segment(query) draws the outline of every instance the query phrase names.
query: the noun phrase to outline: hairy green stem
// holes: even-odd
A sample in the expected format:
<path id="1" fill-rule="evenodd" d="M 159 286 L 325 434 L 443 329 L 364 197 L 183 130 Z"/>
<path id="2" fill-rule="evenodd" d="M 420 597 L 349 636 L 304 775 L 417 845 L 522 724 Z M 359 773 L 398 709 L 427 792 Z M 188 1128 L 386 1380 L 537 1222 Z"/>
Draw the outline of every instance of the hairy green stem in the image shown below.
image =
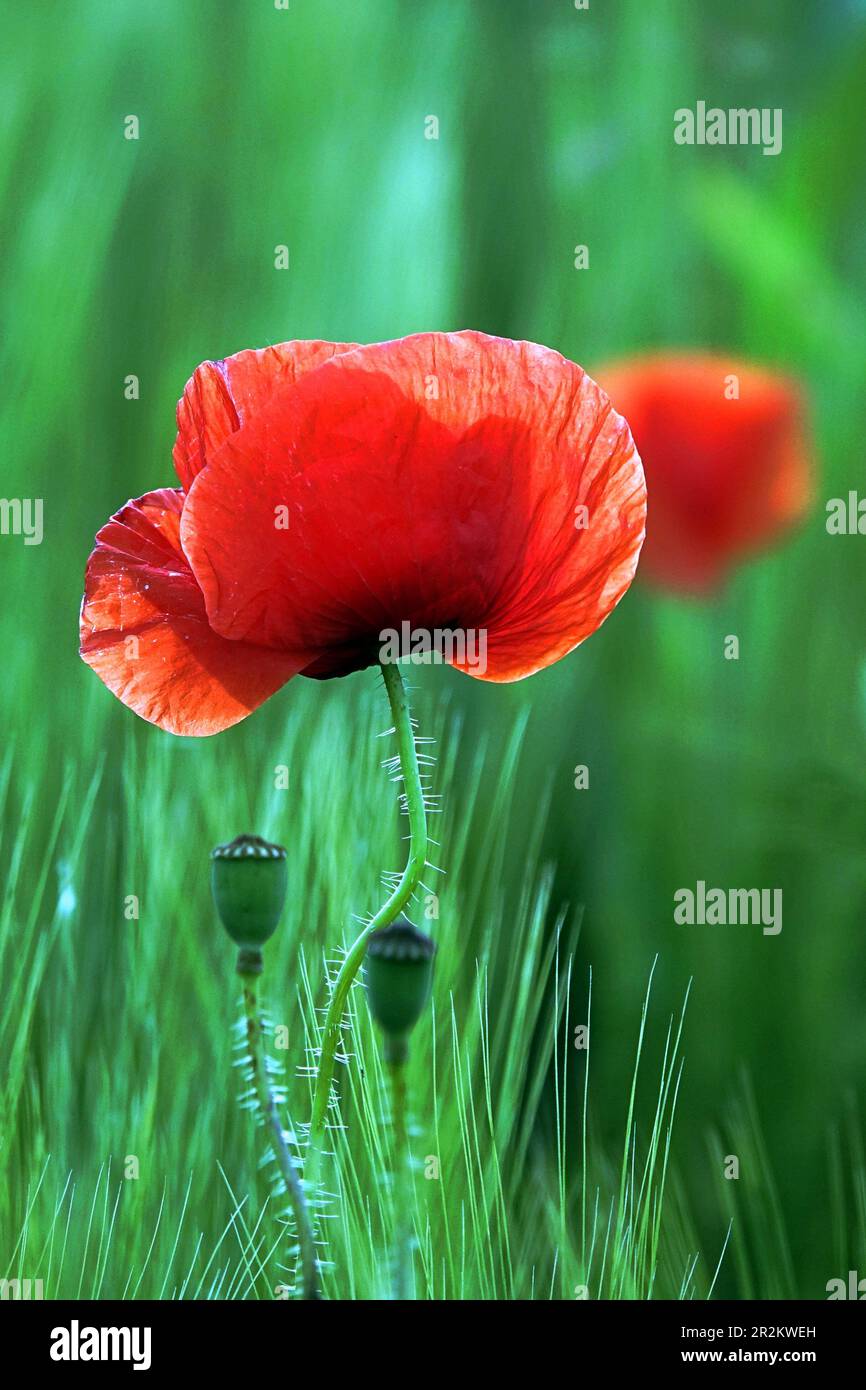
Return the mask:
<path id="1" fill-rule="evenodd" d="M 391 1090 L 392 1122 L 394 1135 L 393 1150 L 393 1197 L 394 1219 L 393 1244 L 393 1295 L 395 1300 L 404 1301 L 414 1297 L 412 1258 L 412 1215 L 410 1210 L 411 1198 L 407 1121 L 406 1090 L 406 1065 L 403 1057 L 388 1063 Z"/>
<path id="2" fill-rule="evenodd" d="M 342 1021 L 350 989 L 364 958 L 368 939 L 373 932 L 389 925 L 409 902 L 421 879 L 426 864 L 428 843 L 424 799 L 414 735 L 406 692 L 398 664 L 383 662 L 381 666 L 396 735 L 410 830 L 410 847 L 408 859 L 400 880 L 391 895 L 355 940 L 342 963 L 332 991 L 324 1026 L 309 1134 L 310 1159 L 315 1167 L 323 1143 L 338 1046 L 340 1042 Z"/>
<path id="3" fill-rule="evenodd" d="M 314 1237 L 305 1195 L 303 1180 L 288 1149 L 273 1093 L 266 1073 L 263 1033 L 258 1000 L 258 981 L 254 975 L 242 975 L 244 1008 L 247 1036 L 250 1052 L 250 1066 L 261 1112 L 272 1136 L 277 1163 L 294 1212 L 299 1242 L 302 1297 L 308 1301 L 321 1298 L 319 1272 L 316 1258 Z"/>

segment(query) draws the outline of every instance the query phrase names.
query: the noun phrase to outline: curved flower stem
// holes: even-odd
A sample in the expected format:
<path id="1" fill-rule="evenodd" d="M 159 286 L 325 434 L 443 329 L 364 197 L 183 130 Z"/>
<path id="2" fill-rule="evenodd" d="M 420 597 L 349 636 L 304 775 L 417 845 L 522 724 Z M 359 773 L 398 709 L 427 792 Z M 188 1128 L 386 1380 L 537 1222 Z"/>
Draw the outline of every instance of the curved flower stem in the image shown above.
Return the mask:
<path id="1" fill-rule="evenodd" d="M 258 982 L 256 976 L 246 973 L 242 976 L 244 1009 L 247 1036 L 250 1052 L 250 1068 L 261 1112 L 271 1133 L 277 1162 L 294 1212 L 298 1235 L 303 1299 L 314 1300 L 321 1297 L 313 1231 L 307 1206 L 303 1181 L 288 1149 L 276 1104 L 266 1073 L 262 1026 L 258 1001 Z"/>
<path id="2" fill-rule="evenodd" d="M 403 1057 L 388 1061 L 391 1091 L 392 1121 L 394 1134 L 393 1153 L 393 1195 L 394 1217 L 393 1252 L 393 1295 L 395 1300 L 403 1301 L 414 1297 L 412 1272 L 412 1218 L 410 1210 L 411 1188 L 409 1181 L 409 1159 L 406 1102 L 406 1065 Z"/>
<path id="3" fill-rule="evenodd" d="M 414 735 L 406 692 L 398 664 L 382 662 L 381 667 L 394 723 L 410 830 L 410 849 L 407 863 L 400 880 L 391 895 L 355 940 L 342 963 L 333 988 L 325 1020 L 309 1135 L 310 1157 L 314 1166 L 322 1146 L 343 1016 L 351 986 L 363 961 L 369 936 L 375 931 L 390 924 L 410 900 L 421 879 L 426 862 L 428 843 L 424 799 Z"/>

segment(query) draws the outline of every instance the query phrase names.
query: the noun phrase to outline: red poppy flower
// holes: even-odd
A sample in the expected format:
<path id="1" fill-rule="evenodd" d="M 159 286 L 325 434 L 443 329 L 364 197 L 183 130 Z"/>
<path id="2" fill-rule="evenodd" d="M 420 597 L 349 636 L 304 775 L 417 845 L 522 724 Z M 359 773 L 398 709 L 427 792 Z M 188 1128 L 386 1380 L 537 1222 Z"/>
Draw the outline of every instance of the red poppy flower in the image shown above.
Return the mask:
<path id="1" fill-rule="evenodd" d="M 641 559 L 641 573 L 662 587 L 699 593 L 715 588 L 735 562 L 766 545 L 804 515 L 810 497 L 811 455 L 800 390 L 792 380 L 770 371 L 720 356 L 698 353 L 640 358 L 612 363 L 597 373 L 616 409 L 626 416 L 646 471 L 650 500 L 646 542 Z"/>
<path id="2" fill-rule="evenodd" d="M 643 536 L 646 500 L 642 470 L 627 426 L 585 371 L 545 347 L 465 333 L 420 335 L 374 346 L 292 343 L 201 365 L 188 383 L 179 406 L 174 460 L 182 488 L 162 489 L 127 504 L 99 533 L 87 569 L 81 624 L 81 654 L 114 693 L 144 718 L 178 734 L 211 734 L 239 721 L 297 673 L 318 677 L 342 675 L 376 662 L 384 629 L 472 630 L 486 634 L 486 667 L 452 660 L 469 674 L 495 681 L 516 681 L 561 658 L 595 630 L 621 598 L 633 577 Z"/>

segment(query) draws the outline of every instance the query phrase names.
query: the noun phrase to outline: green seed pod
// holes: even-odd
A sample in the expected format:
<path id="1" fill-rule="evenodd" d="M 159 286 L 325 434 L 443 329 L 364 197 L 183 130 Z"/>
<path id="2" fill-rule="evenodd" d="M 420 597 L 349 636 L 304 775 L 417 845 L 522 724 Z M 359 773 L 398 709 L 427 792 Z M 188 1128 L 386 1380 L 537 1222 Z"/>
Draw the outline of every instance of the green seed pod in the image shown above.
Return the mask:
<path id="1" fill-rule="evenodd" d="M 433 963 L 436 947 L 433 941 L 403 917 L 372 935 L 367 948 L 365 976 L 370 1013 L 385 1035 L 385 1055 L 387 1060 L 397 1062 L 405 1059 L 410 1031 L 418 1020 L 428 1000 L 432 983 Z"/>
<path id="2" fill-rule="evenodd" d="M 270 843 L 258 836 L 241 835 L 228 844 L 217 846 L 211 853 L 211 883 L 214 902 L 219 916 L 230 937 L 241 947 L 238 965 L 239 973 L 259 973 L 261 969 L 261 948 L 274 932 L 282 912 L 287 890 L 286 848 Z"/>

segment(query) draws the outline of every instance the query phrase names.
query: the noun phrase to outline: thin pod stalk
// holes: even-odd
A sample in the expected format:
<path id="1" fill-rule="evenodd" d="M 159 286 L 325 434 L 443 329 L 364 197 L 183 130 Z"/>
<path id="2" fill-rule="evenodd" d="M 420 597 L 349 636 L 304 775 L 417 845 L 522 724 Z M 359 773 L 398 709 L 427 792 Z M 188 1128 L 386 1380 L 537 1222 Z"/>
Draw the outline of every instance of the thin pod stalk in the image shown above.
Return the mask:
<path id="1" fill-rule="evenodd" d="M 275 931 L 284 905 L 287 886 L 286 850 L 257 836 L 244 835 L 227 844 L 216 847 L 211 853 L 211 885 L 215 906 L 226 931 L 239 948 L 236 968 L 243 985 L 243 1020 L 246 1049 L 246 1076 L 252 1088 L 252 1109 L 257 1118 L 270 1132 L 276 1164 L 294 1214 L 297 1233 L 302 1298 L 320 1299 L 321 1285 L 315 1247 L 315 1239 L 300 1171 L 292 1157 L 278 1111 L 276 1095 L 270 1082 L 264 1042 L 265 1030 L 259 1003 L 259 978 L 263 969 L 262 947 Z"/>
<path id="2" fill-rule="evenodd" d="M 408 1138 L 406 1056 L 402 1055 L 395 1060 L 386 1060 L 391 1094 L 391 1115 L 394 1138 L 393 1149 L 393 1191 L 394 1227 L 392 1261 L 394 1299 L 398 1301 L 414 1299 L 414 1276 L 412 1254 L 412 1223 L 411 1208 L 412 1192 Z"/>
<path id="3" fill-rule="evenodd" d="M 393 1295 L 396 1301 L 414 1298 L 413 1242 L 411 1159 L 408 1143 L 408 1091 L 407 1070 L 410 1034 L 426 1006 L 431 990 L 435 947 L 434 942 L 404 917 L 372 935 L 368 946 L 365 977 L 369 1010 L 383 1036 L 383 1055 L 389 1078 L 393 1134 L 392 1165 L 394 1225 L 393 1230 Z"/>
<path id="4" fill-rule="evenodd" d="M 258 1002 L 258 975 L 241 968 L 242 963 L 239 958 L 238 971 L 243 980 L 243 999 L 249 1060 L 248 1076 L 255 1089 L 259 1113 L 271 1136 L 276 1162 L 293 1210 L 297 1229 L 302 1298 L 315 1301 L 322 1297 L 314 1234 L 307 1204 L 303 1180 L 288 1148 L 287 1137 L 278 1114 L 276 1099 L 268 1079 L 264 1040 L 264 1027 Z"/>

